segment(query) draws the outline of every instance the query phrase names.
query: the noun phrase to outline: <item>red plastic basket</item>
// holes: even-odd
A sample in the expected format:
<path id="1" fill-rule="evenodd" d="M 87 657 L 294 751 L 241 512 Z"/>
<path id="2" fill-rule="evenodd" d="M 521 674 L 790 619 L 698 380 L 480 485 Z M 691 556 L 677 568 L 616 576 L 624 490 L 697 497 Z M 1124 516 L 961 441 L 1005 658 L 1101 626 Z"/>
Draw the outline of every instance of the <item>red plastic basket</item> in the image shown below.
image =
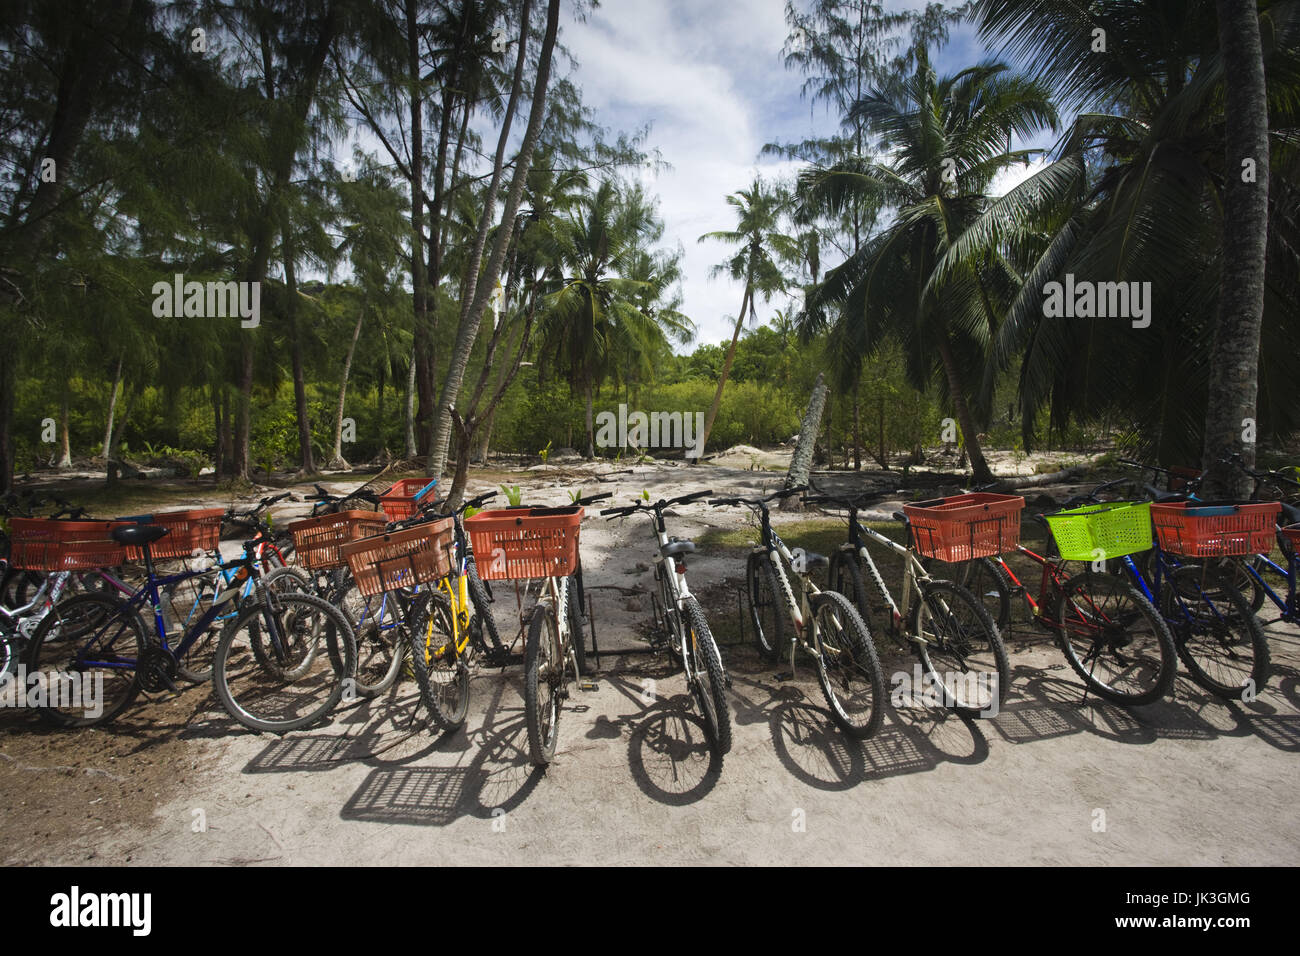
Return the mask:
<path id="1" fill-rule="evenodd" d="M 1300 524 L 1294 524 L 1280 529 L 1280 533 L 1293 550 L 1300 548 Z"/>
<path id="2" fill-rule="evenodd" d="M 1266 553 L 1272 550 L 1280 504 L 1276 502 L 1219 505 L 1194 502 L 1154 503 L 1150 510 L 1160 547 L 1174 554 L 1192 557 L 1210 557 Z"/>
<path id="3" fill-rule="evenodd" d="M 341 567 L 346 563 L 340 549 L 345 544 L 383 532 L 388 520 L 379 512 L 355 510 L 328 514 L 289 523 L 286 527 L 293 537 L 295 550 L 300 565 L 310 570 L 326 570 Z"/>
<path id="4" fill-rule="evenodd" d="M 909 520 L 916 549 L 922 555 L 951 563 L 998 555 L 1014 549 L 1019 540 L 1020 520 L 1025 501 L 1023 497 L 986 493 L 972 493 L 906 505 L 903 510 Z"/>
<path id="5" fill-rule="evenodd" d="M 127 549 L 111 539 L 110 534 L 115 527 L 127 526 L 131 522 L 89 521 L 68 521 L 16 517 L 10 520 L 11 550 L 9 560 L 12 567 L 50 572 L 84 570 L 116 566 L 125 562 Z"/>
<path id="6" fill-rule="evenodd" d="M 405 520 L 415 515 L 419 507 L 437 500 L 437 490 L 436 486 L 417 506 L 414 496 L 429 484 L 430 478 L 408 478 L 398 480 L 379 497 L 381 508 L 391 521 Z"/>
<path id="7" fill-rule="evenodd" d="M 210 551 L 218 549 L 224 509 L 195 509 L 158 513 L 131 519 L 131 523 L 158 525 L 168 528 L 168 534 L 150 544 L 150 553 L 153 560 L 191 557 L 197 551 Z M 143 560 L 143 550 L 136 547 L 127 547 L 126 560 L 138 563 Z"/>
<path id="8" fill-rule="evenodd" d="M 451 570 L 451 550 L 454 544 L 454 523 L 452 518 L 442 518 L 397 531 L 366 538 L 343 545 L 340 549 L 362 594 L 366 596 L 373 596 L 385 591 L 434 582 L 448 575 Z"/>
<path id="9" fill-rule="evenodd" d="M 579 531 L 584 514 L 584 508 L 575 506 L 560 508 L 513 508 L 484 511 L 465 519 L 465 528 L 469 534 L 478 573 L 484 579 L 502 580 L 568 576 L 576 569 L 578 558 Z"/>

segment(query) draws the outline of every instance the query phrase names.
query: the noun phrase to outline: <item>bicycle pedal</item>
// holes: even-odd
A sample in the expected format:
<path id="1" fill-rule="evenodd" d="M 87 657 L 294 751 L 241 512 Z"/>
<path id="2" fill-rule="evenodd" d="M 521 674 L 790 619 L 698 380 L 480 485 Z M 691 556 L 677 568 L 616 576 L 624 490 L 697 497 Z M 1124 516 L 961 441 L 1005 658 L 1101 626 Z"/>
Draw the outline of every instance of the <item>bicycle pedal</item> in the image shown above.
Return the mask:
<path id="1" fill-rule="evenodd" d="M 578 681 L 578 689 L 585 692 L 594 692 L 599 690 L 599 686 L 597 682 L 588 678 L 583 678 Z"/>

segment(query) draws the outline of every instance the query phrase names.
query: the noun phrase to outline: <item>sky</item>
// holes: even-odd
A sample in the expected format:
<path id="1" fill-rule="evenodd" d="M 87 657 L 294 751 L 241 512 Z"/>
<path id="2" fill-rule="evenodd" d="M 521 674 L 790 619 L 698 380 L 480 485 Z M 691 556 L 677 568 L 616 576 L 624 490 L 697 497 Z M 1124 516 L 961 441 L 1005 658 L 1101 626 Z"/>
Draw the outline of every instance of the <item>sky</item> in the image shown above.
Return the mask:
<path id="1" fill-rule="evenodd" d="M 665 245 L 681 245 L 684 252 L 683 311 L 697 324 L 696 343 L 729 341 L 743 293 L 741 284 L 725 276 L 710 277 L 711 268 L 726 257 L 729 247 L 722 243 L 696 241 L 706 232 L 735 228 L 735 209 L 726 203 L 726 196 L 750 184 L 757 173 L 767 178 L 789 175 L 798 164 L 759 156 L 765 143 L 798 141 L 833 131 L 838 121 L 819 103 L 815 108 L 799 94 L 803 76 L 782 66 L 782 48 L 791 34 L 784 18 L 784 0 L 606 0 L 581 23 L 571 19 L 562 25 L 560 37 L 578 64 L 574 79 L 602 127 L 630 132 L 650 123 L 648 145 L 658 149 L 669 168 L 643 176 L 650 191 L 659 195 Z M 935 62 L 940 75 L 980 61 L 986 55 L 971 26 L 964 25 L 954 30 Z M 1000 194 L 1030 173 L 1017 170 L 994 185 Z M 759 302 L 760 323 L 788 301 Z M 889 9 L 922 8 L 925 0 L 888 0 Z"/>

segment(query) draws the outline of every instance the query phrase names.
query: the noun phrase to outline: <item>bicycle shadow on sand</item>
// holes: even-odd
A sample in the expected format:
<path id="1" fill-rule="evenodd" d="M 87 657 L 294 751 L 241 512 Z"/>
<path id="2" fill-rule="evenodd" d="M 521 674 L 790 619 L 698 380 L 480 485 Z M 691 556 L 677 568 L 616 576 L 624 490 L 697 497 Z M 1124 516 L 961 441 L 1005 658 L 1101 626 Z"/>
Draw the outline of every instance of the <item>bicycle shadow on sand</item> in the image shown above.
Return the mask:
<path id="1" fill-rule="evenodd" d="M 668 806 L 685 806 L 700 800 L 713 790 L 720 778 L 724 759 L 712 747 L 703 719 L 695 712 L 697 704 L 689 692 L 666 695 L 648 693 L 644 683 L 634 683 L 622 674 L 604 671 L 601 678 L 638 708 L 635 712 L 610 718 L 602 714 L 587 732 L 588 739 L 615 739 L 627 732 L 629 769 L 638 788 L 649 798 Z"/>
<path id="2" fill-rule="evenodd" d="M 1064 663 L 1045 667 L 1018 665 L 1014 667 L 1011 693 L 997 715 L 984 721 L 1006 742 L 1017 745 L 1055 739 L 1082 733 L 1129 745 L 1151 744 L 1162 740 L 1209 741 L 1224 737 L 1254 736 L 1281 750 L 1300 751 L 1300 715 L 1279 713 L 1275 703 L 1287 703 L 1293 690 L 1284 678 L 1279 687 L 1277 674 L 1259 698 L 1249 703 L 1225 700 L 1209 693 L 1180 671 L 1172 695 L 1149 705 L 1127 708 L 1092 695 Z M 1270 703 L 1269 692 L 1278 693 L 1278 699 Z"/>
<path id="3" fill-rule="evenodd" d="M 763 671 L 743 672 L 733 669 L 732 697 L 734 720 L 741 726 L 765 721 L 778 760 L 793 777 L 811 788 L 828 791 L 845 791 L 867 781 L 933 770 L 943 763 L 979 764 L 988 757 L 988 743 L 976 722 L 932 708 L 898 709 L 886 704 L 884 720 L 877 732 L 867 739 L 852 738 L 834 724 L 829 711 L 820 700 L 820 690 L 807 689 L 790 680 L 772 684 L 757 678 L 768 676 Z"/>
<path id="4" fill-rule="evenodd" d="M 475 680 L 471 694 L 489 692 L 481 727 L 470 724 L 452 732 L 442 732 L 429 722 L 416 689 L 408 683 L 400 684 L 378 698 L 343 707 L 334 714 L 326 731 L 285 737 L 273 741 L 244 766 L 245 774 L 323 772 L 360 764 L 371 769 L 340 810 L 340 819 L 443 827 L 464 816 L 490 819 L 518 807 L 533 791 L 544 773 L 531 765 L 522 703 L 502 700 L 511 682 Z"/>

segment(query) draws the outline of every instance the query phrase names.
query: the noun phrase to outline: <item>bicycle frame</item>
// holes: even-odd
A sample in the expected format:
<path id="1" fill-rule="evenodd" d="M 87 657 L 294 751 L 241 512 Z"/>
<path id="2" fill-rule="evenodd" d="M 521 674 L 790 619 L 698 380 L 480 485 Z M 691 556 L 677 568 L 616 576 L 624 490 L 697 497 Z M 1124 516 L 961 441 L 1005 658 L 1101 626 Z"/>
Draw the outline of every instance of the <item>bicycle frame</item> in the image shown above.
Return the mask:
<path id="1" fill-rule="evenodd" d="M 1287 565 L 1285 569 L 1264 555 L 1255 555 L 1255 562 L 1243 562 L 1243 567 L 1280 611 L 1282 616 L 1279 620 L 1293 622 L 1300 620 L 1300 604 L 1297 600 L 1297 577 L 1300 570 L 1300 557 L 1294 550 L 1288 554 Z M 1266 582 L 1255 564 L 1261 561 L 1271 572 L 1287 580 L 1287 593 L 1285 598 L 1278 595 Z"/>
<path id="2" fill-rule="evenodd" d="M 862 559 L 876 586 L 889 605 L 891 612 L 891 622 L 897 629 L 905 619 L 904 615 L 886 584 L 867 545 L 868 540 L 876 542 L 902 557 L 905 565 L 902 592 L 902 607 L 908 609 L 909 615 L 914 594 L 919 594 L 919 588 L 915 587 L 917 582 L 931 580 L 914 549 L 900 544 L 869 527 L 862 524 L 858 517 L 857 508 L 852 506 L 849 517 L 849 543 L 857 555 Z M 911 541 L 911 531 L 908 523 L 907 530 L 909 546 Z"/>

